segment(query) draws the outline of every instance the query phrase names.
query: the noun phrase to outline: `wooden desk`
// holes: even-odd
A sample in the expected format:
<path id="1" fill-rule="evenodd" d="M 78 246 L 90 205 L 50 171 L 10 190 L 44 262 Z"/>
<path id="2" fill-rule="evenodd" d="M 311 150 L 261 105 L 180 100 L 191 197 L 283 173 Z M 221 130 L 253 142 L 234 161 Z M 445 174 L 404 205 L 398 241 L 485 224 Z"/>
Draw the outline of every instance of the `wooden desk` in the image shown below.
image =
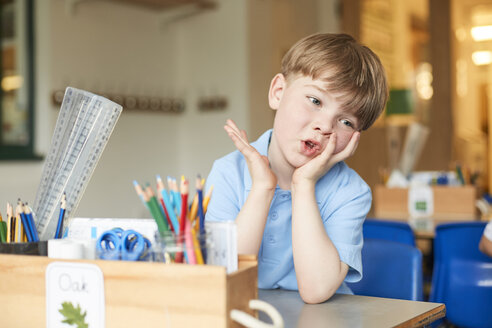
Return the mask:
<path id="1" fill-rule="evenodd" d="M 273 305 L 283 316 L 286 328 L 347 327 L 420 327 L 431 323 L 445 316 L 445 305 L 439 303 L 421 302 L 362 296 L 336 294 L 329 300 L 321 304 L 312 305 L 304 303 L 296 291 L 276 290 L 263 290 L 259 289 L 259 298 Z M 268 321 L 260 312 L 260 319 Z"/>

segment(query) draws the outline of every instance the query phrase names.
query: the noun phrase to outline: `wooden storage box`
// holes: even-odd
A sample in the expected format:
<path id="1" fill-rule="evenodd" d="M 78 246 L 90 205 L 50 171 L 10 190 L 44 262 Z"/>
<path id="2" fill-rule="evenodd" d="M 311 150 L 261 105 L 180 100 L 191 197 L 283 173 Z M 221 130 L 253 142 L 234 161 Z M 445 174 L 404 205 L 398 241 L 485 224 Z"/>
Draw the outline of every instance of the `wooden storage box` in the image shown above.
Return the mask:
<path id="1" fill-rule="evenodd" d="M 104 282 L 106 327 L 150 327 L 235 327 L 239 325 L 231 320 L 229 314 L 231 309 L 237 309 L 254 314 L 248 307 L 249 300 L 258 298 L 257 277 L 257 261 L 255 256 L 239 256 L 239 270 L 231 274 L 226 274 L 225 267 L 201 265 L 171 264 L 144 262 L 69 260 L 69 262 L 91 263 L 99 266 L 103 272 Z M 0 326 L 12 328 L 19 327 L 42 327 L 46 326 L 45 281 L 46 266 L 52 261 L 67 261 L 38 256 L 12 255 L 0 254 Z"/>
<path id="2" fill-rule="evenodd" d="M 476 217 L 476 208 L 475 204 L 476 198 L 476 189 L 472 186 L 453 187 L 443 186 L 433 186 L 434 210 L 433 218 L 439 220 L 474 220 Z M 409 219 L 408 202 L 408 189 L 404 188 L 388 188 L 381 185 L 377 185 L 374 191 L 374 214 L 376 218 Z"/>

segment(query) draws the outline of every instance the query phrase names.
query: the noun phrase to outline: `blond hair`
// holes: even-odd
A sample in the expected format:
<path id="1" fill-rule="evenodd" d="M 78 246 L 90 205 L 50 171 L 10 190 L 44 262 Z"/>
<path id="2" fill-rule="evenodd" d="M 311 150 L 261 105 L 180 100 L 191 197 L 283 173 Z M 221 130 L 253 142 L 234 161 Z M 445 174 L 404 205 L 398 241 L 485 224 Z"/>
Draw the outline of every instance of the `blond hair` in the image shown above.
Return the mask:
<path id="1" fill-rule="evenodd" d="M 346 34 L 337 34 L 321 33 L 305 37 L 292 46 L 283 58 L 281 72 L 287 80 L 301 74 L 316 79 L 321 79 L 327 83 L 326 87 L 327 91 L 334 93 L 338 100 L 342 101 L 342 108 L 354 112 L 359 121 L 359 130 L 365 130 L 370 127 L 383 111 L 388 97 L 388 86 L 385 71 L 377 55 L 367 47 L 360 44 L 352 37 Z"/>

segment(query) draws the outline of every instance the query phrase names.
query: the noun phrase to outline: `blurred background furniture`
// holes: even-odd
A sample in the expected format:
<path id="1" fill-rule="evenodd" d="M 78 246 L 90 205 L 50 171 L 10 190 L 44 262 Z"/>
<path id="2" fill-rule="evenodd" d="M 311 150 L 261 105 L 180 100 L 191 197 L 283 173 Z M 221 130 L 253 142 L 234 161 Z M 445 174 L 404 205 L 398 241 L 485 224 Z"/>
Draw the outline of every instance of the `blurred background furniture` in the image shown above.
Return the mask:
<path id="1" fill-rule="evenodd" d="M 365 238 L 362 253 L 363 276 L 360 282 L 347 284 L 356 295 L 360 295 L 391 298 L 419 301 L 423 301 L 423 284 L 422 261 L 422 254 L 420 250 L 414 246 L 399 242 L 390 240 Z"/>
<path id="2" fill-rule="evenodd" d="M 492 327 L 492 316 L 490 312 L 492 308 L 492 259 L 479 251 L 478 245 L 484 229 L 487 222 L 459 222 L 439 225 L 436 228 L 434 243 L 434 264 L 430 302 L 446 303 L 446 318 L 451 324 L 463 327 Z"/>
<path id="3" fill-rule="evenodd" d="M 416 245 L 414 232 L 408 223 L 399 221 L 391 221 L 386 219 L 382 220 L 371 218 L 367 218 L 363 225 L 363 230 L 364 238 L 389 240 L 398 242 L 413 246 Z"/>

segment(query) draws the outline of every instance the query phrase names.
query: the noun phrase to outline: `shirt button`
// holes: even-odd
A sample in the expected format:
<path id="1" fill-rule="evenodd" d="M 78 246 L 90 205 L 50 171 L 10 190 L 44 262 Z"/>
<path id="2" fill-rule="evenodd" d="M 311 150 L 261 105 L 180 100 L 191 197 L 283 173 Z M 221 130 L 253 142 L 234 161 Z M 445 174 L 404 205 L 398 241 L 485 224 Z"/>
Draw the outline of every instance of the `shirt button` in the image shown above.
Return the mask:
<path id="1" fill-rule="evenodd" d="M 272 244 L 275 244 L 275 239 L 273 235 L 271 233 L 268 237 L 268 242 Z"/>
<path id="2" fill-rule="evenodd" d="M 278 213 L 275 211 L 274 210 L 271 214 L 271 218 L 272 220 L 276 220 L 278 217 Z"/>
<path id="3" fill-rule="evenodd" d="M 282 194 L 281 198 L 282 197 L 284 199 L 290 198 L 289 197 L 289 195 L 287 194 Z"/>

